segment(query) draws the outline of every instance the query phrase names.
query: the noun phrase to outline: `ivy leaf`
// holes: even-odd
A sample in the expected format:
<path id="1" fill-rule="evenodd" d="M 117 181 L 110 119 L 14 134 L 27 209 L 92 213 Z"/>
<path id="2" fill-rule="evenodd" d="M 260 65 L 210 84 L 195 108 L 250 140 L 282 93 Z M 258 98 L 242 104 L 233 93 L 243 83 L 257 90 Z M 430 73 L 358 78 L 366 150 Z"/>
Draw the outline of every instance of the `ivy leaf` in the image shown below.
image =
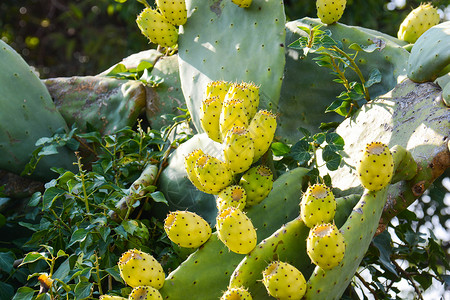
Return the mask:
<path id="1" fill-rule="evenodd" d="M 319 145 L 320 145 L 325 141 L 326 137 L 325 133 L 322 132 L 322 133 L 315 134 L 313 137 L 314 142 Z"/>
<path id="2" fill-rule="evenodd" d="M 335 112 L 344 117 L 348 114 L 348 110 L 350 105 L 350 102 L 346 101 L 343 101 L 339 99 L 332 102 L 333 103 L 329 106 L 328 106 L 325 112 Z"/>
<path id="3" fill-rule="evenodd" d="M 300 140 L 292 147 L 291 152 L 291 157 L 295 160 L 299 162 L 299 164 L 303 164 L 308 162 L 312 157 L 312 156 L 310 152 L 310 145 L 307 141 L 303 140 Z"/>
<path id="4" fill-rule="evenodd" d="M 65 192 L 64 190 L 57 187 L 50 187 L 45 190 L 43 197 L 43 201 L 42 210 L 48 210 L 52 205 L 55 200 L 61 196 L 65 194 Z"/>
<path id="5" fill-rule="evenodd" d="M 392 273 L 398 276 L 398 274 L 395 267 L 391 261 L 390 257 L 392 253 L 391 238 L 390 233 L 386 230 L 374 238 L 373 241 L 374 246 L 379 250 L 380 254 L 380 261 L 384 267 Z"/>
<path id="6" fill-rule="evenodd" d="M 335 150 L 333 151 L 342 150 L 345 144 L 344 139 L 338 134 L 334 132 L 331 132 L 326 134 L 326 141 L 329 146 L 333 146 Z"/>
<path id="7" fill-rule="evenodd" d="M 309 137 L 311 136 L 311 132 L 307 129 L 302 127 L 299 127 L 298 130 L 299 131 L 305 136 L 303 137 Z"/>
<path id="8" fill-rule="evenodd" d="M 337 153 L 328 145 L 327 145 L 323 148 L 322 157 L 323 159 L 326 163 L 327 168 L 331 171 L 337 170 L 338 169 L 341 162 L 342 157 Z"/>
<path id="9" fill-rule="evenodd" d="M 116 264 L 116 266 L 109 268 L 105 269 L 106 272 L 113 277 L 116 281 L 121 282 L 123 281 L 120 274 L 118 266 Z"/>

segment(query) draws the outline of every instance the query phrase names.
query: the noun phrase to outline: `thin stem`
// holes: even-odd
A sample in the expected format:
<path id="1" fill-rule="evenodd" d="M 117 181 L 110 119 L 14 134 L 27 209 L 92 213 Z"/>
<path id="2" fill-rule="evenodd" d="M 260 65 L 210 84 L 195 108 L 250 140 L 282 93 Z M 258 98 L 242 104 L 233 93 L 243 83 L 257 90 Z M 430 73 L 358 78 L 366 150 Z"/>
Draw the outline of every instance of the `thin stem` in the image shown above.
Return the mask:
<path id="1" fill-rule="evenodd" d="M 339 53 L 349 60 L 349 61 L 352 66 L 352 68 L 358 76 L 361 82 L 363 88 L 366 101 L 370 101 L 370 98 L 368 90 L 365 86 L 365 80 L 359 68 L 353 59 L 346 53 L 337 47 L 336 46 L 332 46 L 332 47 L 335 51 Z"/>
<path id="2" fill-rule="evenodd" d="M 348 81 L 345 76 L 343 72 L 340 69 L 338 65 L 337 65 L 335 60 L 334 57 L 330 56 L 333 67 L 333 68 L 338 75 L 338 76 L 343 82 L 343 84 L 347 90 L 348 91 L 350 91 L 350 87 Z"/>
<path id="3" fill-rule="evenodd" d="M 81 182 L 82 186 L 83 194 L 84 195 L 83 202 L 84 200 L 87 216 L 88 214 L 89 221 L 92 221 L 92 218 L 90 214 L 89 205 L 89 201 L 86 189 L 85 182 L 85 174 L 83 168 L 82 170 L 81 158 L 78 152 L 76 152 L 76 157 L 77 155 L 79 169 Z"/>
<path id="4" fill-rule="evenodd" d="M 98 288 L 100 295 L 103 295 L 101 284 L 100 272 L 99 267 L 99 261 L 98 263 L 99 258 L 96 252 L 94 252 L 95 260 L 95 270 L 97 277 L 97 282 Z"/>
<path id="5" fill-rule="evenodd" d="M 376 294 L 375 289 L 374 291 L 371 287 L 357 271 L 355 274 L 355 275 L 362 283 L 373 295 L 375 299 L 376 300 L 378 300 L 378 298 Z"/>
<path id="6" fill-rule="evenodd" d="M 56 213 L 53 209 L 50 209 L 50 211 L 53 215 L 67 230 L 71 231 L 71 228 L 64 222 L 62 220 Z"/>
<path id="7" fill-rule="evenodd" d="M 406 276 L 407 280 L 411 283 L 419 298 L 423 300 L 422 294 L 421 293 L 414 281 L 411 277 L 411 274 L 402 269 L 398 263 L 394 260 L 391 260 L 391 261 L 399 272 Z"/>

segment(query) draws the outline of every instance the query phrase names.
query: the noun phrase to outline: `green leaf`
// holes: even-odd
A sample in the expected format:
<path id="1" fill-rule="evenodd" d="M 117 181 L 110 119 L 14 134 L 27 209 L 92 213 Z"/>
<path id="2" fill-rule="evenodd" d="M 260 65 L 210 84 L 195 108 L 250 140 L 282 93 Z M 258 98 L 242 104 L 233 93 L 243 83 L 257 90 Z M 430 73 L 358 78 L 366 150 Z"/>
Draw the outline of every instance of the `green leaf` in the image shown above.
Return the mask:
<path id="1" fill-rule="evenodd" d="M 290 147 L 287 145 L 281 142 L 273 142 L 271 145 L 271 149 L 274 156 L 283 156 L 287 155 L 290 151 Z"/>
<path id="2" fill-rule="evenodd" d="M 76 300 L 80 300 L 88 298 L 90 296 L 92 288 L 93 288 L 93 283 L 88 282 L 80 281 L 75 287 L 74 291 Z"/>
<path id="3" fill-rule="evenodd" d="M 147 69 L 151 69 L 153 68 L 153 64 L 151 62 L 147 61 L 143 60 L 145 61 L 141 61 L 138 65 L 136 69 L 137 72 L 141 72 Z"/>
<path id="4" fill-rule="evenodd" d="M 326 134 L 326 140 L 327 144 L 336 146 L 338 150 L 343 150 L 343 148 L 345 144 L 344 140 L 340 135 L 335 132 L 330 132 Z"/>
<path id="5" fill-rule="evenodd" d="M 311 29 L 309 27 L 303 26 L 297 26 L 297 28 L 305 32 L 309 35 L 310 35 Z"/>
<path id="6" fill-rule="evenodd" d="M 365 84 L 366 89 L 367 88 L 370 87 L 374 84 L 381 82 L 382 78 L 382 75 L 378 68 L 377 70 L 376 68 L 370 72 L 369 77 Z"/>
<path id="7" fill-rule="evenodd" d="M 52 257 L 54 254 L 54 250 L 52 246 L 46 245 L 40 245 L 45 248 L 46 248 L 46 249 Z"/>
<path id="8" fill-rule="evenodd" d="M 65 191 L 59 188 L 55 187 L 50 187 L 45 190 L 43 197 L 43 205 L 42 210 L 48 210 L 52 205 L 55 200 L 61 196 L 65 194 Z"/>
<path id="9" fill-rule="evenodd" d="M 116 265 L 113 267 L 105 269 L 106 272 L 113 277 L 116 281 L 121 282 L 123 281 L 121 277 L 119 269 L 117 265 Z"/>
<path id="10" fill-rule="evenodd" d="M 41 199 L 42 195 L 41 192 L 35 192 L 31 197 L 28 203 L 28 206 L 32 207 L 36 207 L 39 203 Z"/>
<path id="11" fill-rule="evenodd" d="M 338 169 L 341 162 L 342 157 L 327 145 L 323 148 L 322 157 L 323 159 L 326 163 L 327 168 L 331 171 L 337 170 Z"/>
<path id="12" fill-rule="evenodd" d="M 13 264 L 15 260 L 15 256 L 14 256 L 13 252 L 9 251 L 10 252 L 1 252 L 0 255 L 0 269 L 6 272 L 6 273 L 10 273 L 13 267 Z"/>
<path id="13" fill-rule="evenodd" d="M 137 225 L 136 227 L 136 222 L 133 220 L 126 220 L 121 223 L 121 224 L 124 229 L 128 234 L 133 235 L 136 230 L 138 227 Z"/>
<path id="14" fill-rule="evenodd" d="M 3 298 L 4 299 L 12 299 L 12 298 L 14 294 L 14 290 L 13 286 L 4 282 L 0 281 L 0 294 Z"/>
<path id="15" fill-rule="evenodd" d="M 329 122 L 327 123 L 321 123 L 319 127 L 320 130 L 326 131 L 332 129 L 336 129 L 340 124 L 340 122 Z"/>
<path id="16" fill-rule="evenodd" d="M 72 290 L 70 286 L 70 285 L 67 284 L 58 278 L 54 277 L 54 280 L 58 282 L 60 285 L 61 283 L 61 285 L 66 292 L 68 292 Z"/>
<path id="17" fill-rule="evenodd" d="M 109 72 L 104 76 L 116 76 L 120 73 L 126 72 L 127 70 L 126 66 L 123 64 L 119 63 Z"/>
<path id="18" fill-rule="evenodd" d="M 310 145 L 307 141 L 301 140 L 300 139 L 291 149 L 291 151 L 290 156 L 295 160 L 299 162 L 299 164 L 303 164 L 308 162 L 312 157 L 311 153 L 310 152 Z"/>
<path id="19" fill-rule="evenodd" d="M 298 130 L 299 131 L 306 137 L 310 137 L 311 136 L 311 132 L 307 129 L 302 127 L 299 127 Z"/>
<path id="20" fill-rule="evenodd" d="M 110 235 L 111 231 L 110 227 L 106 226 L 101 226 L 99 230 L 100 235 L 102 239 L 102 240 L 106 242 L 109 235 Z"/>
<path id="21" fill-rule="evenodd" d="M 32 263 L 38 260 L 44 259 L 44 260 L 48 258 L 38 252 L 29 252 L 25 257 L 22 262 L 19 266 L 21 266 L 28 263 Z"/>
<path id="22" fill-rule="evenodd" d="M 150 194 L 150 195 L 155 202 L 160 203 L 166 203 L 164 204 L 168 205 L 168 202 L 165 197 L 163 193 L 159 191 L 156 191 Z"/>
<path id="23" fill-rule="evenodd" d="M 50 144 L 52 145 L 44 146 L 38 154 L 40 156 L 44 156 L 53 155 L 58 153 L 57 147 L 58 146 L 54 144 Z"/>
<path id="24" fill-rule="evenodd" d="M 313 136 L 313 140 L 319 145 L 320 145 L 324 142 L 326 137 L 325 133 L 318 133 Z"/>
<path id="25" fill-rule="evenodd" d="M 35 292 L 36 291 L 29 287 L 20 287 L 17 291 L 12 300 L 31 300 L 33 297 Z"/>
<path id="26" fill-rule="evenodd" d="M 350 103 L 346 101 L 344 101 L 337 99 L 339 100 L 335 100 L 329 107 L 328 106 L 325 112 L 335 112 L 344 117 L 348 114 L 348 109 L 350 105 Z"/>
<path id="27" fill-rule="evenodd" d="M 50 295 L 47 291 L 47 293 L 40 294 L 34 299 L 37 300 L 52 300 Z"/>
<path id="28" fill-rule="evenodd" d="M 61 279 L 61 280 L 67 277 L 69 274 L 71 270 L 70 265 L 70 258 L 67 258 L 58 268 L 54 273 L 53 276 L 54 279 Z"/>
<path id="29" fill-rule="evenodd" d="M 392 273 L 398 276 L 398 274 L 395 267 L 392 262 L 390 257 L 392 253 L 391 237 L 388 231 L 386 230 L 374 238 L 373 241 L 374 246 L 378 249 L 380 253 L 380 257 L 379 258 L 382 265 L 388 270 Z"/>
<path id="30" fill-rule="evenodd" d="M 86 237 L 89 232 L 85 229 L 84 228 L 80 228 L 75 231 L 74 231 L 72 235 L 68 246 L 71 246 L 77 242 L 81 242 L 85 240 Z"/>

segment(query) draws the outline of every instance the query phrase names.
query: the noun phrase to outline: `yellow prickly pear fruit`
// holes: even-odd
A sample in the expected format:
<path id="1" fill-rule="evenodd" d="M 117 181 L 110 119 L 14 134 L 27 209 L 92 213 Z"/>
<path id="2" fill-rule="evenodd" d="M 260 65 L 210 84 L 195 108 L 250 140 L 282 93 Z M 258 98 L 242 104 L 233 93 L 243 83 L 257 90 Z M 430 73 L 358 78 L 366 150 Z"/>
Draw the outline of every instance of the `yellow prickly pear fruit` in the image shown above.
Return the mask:
<path id="1" fill-rule="evenodd" d="M 251 5 L 252 1 L 253 0 L 232 0 L 232 2 L 240 7 L 244 8 L 248 8 Z"/>
<path id="2" fill-rule="evenodd" d="M 223 189 L 230 185 L 233 179 L 233 172 L 228 168 L 226 164 L 218 159 L 207 154 L 203 154 L 196 161 L 194 169 L 198 180 L 206 192 L 207 191 L 211 194 L 217 194 Z"/>
<path id="3" fill-rule="evenodd" d="M 235 127 L 244 127 L 246 128 L 249 124 L 249 120 L 247 116 L 247 109 L 245 105 L 244 100 L 240 99 L 228 99 L 230 100 L 224 101 L 220 117 L 219 124 L 220 131 L 222 139 L 227 135 L 228 131 Z"/>
<path id="4" fill-rule="evenodd" d="M 231 83 L 221 80 L 217 80 L 219 81 L 213 81 L 208 83 L 206 87 L 205 96 L 205 98 L 212 97 L 218 97 L 221 103 L 223 103 L 226 95 L 228 91 L 231 84 Z"/>
<path id="5" fill-rule="evenodd" d="M 129 298 L 120 297 L 122 296 L 106 295 L 101 295 L 99 298 L 99 300 L 126 300 Z"/>
<path id="6" fill-rule="evenodd" d="M 362 185 L 367 189 L 373 191 L 379 190 L 387 186 L 390 182 L 393 176 L 394 166 L 393 157 L 387 145 L 380 142 L 373 142 L 366 145 L 366 147 L 357 169 L 358 175 Z"/>
<path id="7" fill-rule="evenodd" d="M 218 196 L 216 200 L 217 207 L 219 212 L 220 212 L 229 207 L 235 207 L 239 209 L 243 210 L 246 204 L 246 200 L 247 196 L 246 192 L 244 188 L 238 185 L 230 185 L 221 191 Z"/>
<path id="8" fill-rule="evenodd" d="M 247 128 L 250 138 L 253 140 L 255 152 L 253 162 L 256 162 L 269 148 L 273 140 L 277 126 L 276 117 L 274 114 L 269 111 L 265 110 L 259 110 L 255 115 Z"/>
<path id="9" fill-rule="evenodd" d="M 244 287 L 234 288 L 229 287 L 224 293 L 220 299 L 221 300 L 251 300 L 253 299 L 251 295 L 248 290 L 247 291 Z"/>
<path id="10" fill-rule="evenodd" d="M 244 105 L 246 108 L 247 119 L 251 120 L 257 111 L 259 104 L 259 87 L 254 84 L 250 83 L 243 82 L 239 84 L 235 83 L 231 84 L 224 101 L 227 101 L 233 99 L 244 100 Z"/>
<path id="11" fill-rule="evenodd" d="M 334 217 L 336 209 L 336 201 L 332 192 L 331 189 L 324 184 L 314 184 L 308 188 L 302 198 L 300 205 L 300 215 L 305 224 L 306 225 L 311 228 L 320 223 L 327 223 L 332 221 Z"/>
<path id="12" fill-rule="evenodd" d="M 168 214 L 164 223 L 164 228 L 170 240 L 181 247 L 190 248 L 198 248 L 208 240 L 211 235 L 211 227 L 202 217 L 192 212 L 186 211 L 176 211 Z"/>
<path id="13" fill-rule="evenodd" d="M 306 281 L 302 273 L 295 267 L 287 263 L 279 261 L 272 261 L 263 272 L 263 283 L 270 295 L 280 300 L 300 300 L 306 292 L 306 288 L 307 286 Z"/>
<path id="14" fill-rule="evenodd" d="M 239 185 L 243 187 L 247 194 L 246 207 L 250 207 L 259 203 L 266 198 L 272 189 L 273 185 L 273 175 L 272 171 L 268 167 L 261 165 L 250 168 L 247 172 L 246 171 L 243 175 L 240 180 Z"/>
<path id="15" fill-rule="evenodd" d="M 128 300 L 128 298 L 120 297 L 122 296 L 106 295 L 101 295 L 99 298 L 99 300 Z"/>
<path id="16" fill-rule="evenodd" d="M 162 14 L 155 10 L 150 8 L 145 8 L 138 16 L 136 20 L 138 26 L 143 34 L 152 42 L 160 45 L 164 47 L 170 47 L 176 45 L 178 38 L 178 33 L 176 27 L 170 23 Z"/>
<path id="17" fill-rule="evenodd" d="M 254 150 L 253 141 L 249 136 L 249 132 L 243 127 L 234 127 L 229 130 L 224 140 L 225 147 L 224 148 L 224 159 L 226 164 L 232 171 L 236 173 L 240 173 L 244 172 L 249 169 L 253 161 L 254 154 Z"/>
<path id="18" fill-rule="evenodd" d="M 310 230 L 307 240 L 307 253 L 313 263 L 325 270 L 333 268 L 341 262 L 345 254 L 345 250 L 346 246 L 343 234 L 338 229 L 334 224 L 318 224 Z"/>
<path id="19" fill-rule="evenodd" d="M 133 289 L 130 294 L 128 300 L 163 300 L 162 296 L 158 290 L 150 286 L 138 286 Z"/>
<path id="20" fill-rule="evenodd" d="M 200 120 L 202 127 L 208 135 L 208 137 L 217 142 L 222 142 L 219 125 L 220 116 L 222 108 L 222 103 L 218 95 L 213 97 L 209 97 L 203 100 L 200 111 Z"/>
<path id="21" fill-rule="evenodd" d="M 346 0 L 317 0 L 316 2 L 317 14 L 323 23 L 328 24 L 332 24 L 338 21 L 342 16 L 344 12 L 346 4 Z"/>
<path id="22" fill-rule="evenodd" d="M 188 178 L 193 184 L 196 187 L 201 191 L 210 194 L 213 192 L 211 190 L 204 187 L 203 186 L 200 182 L 195 171 L 195 165 L 197 161 L 200 157 L 201 156 L 205 154 L 201 149 L 197 149 L 189 153 L 185 158 L 185 167 L 187 174 Z"/>
<path id="23" fill-rule="evenodd" d="M 134 288 L 135 287 L 143 285 L 147 285 L 159 289 L 164 285 L 165 275 L 161 265 L 152 255 L 135 249 L 131 249 L 122 254 L 119 260 L 118 265 L 121 277 L 128 285 Z"/>
<path id="24" fill-rule="evenodd" d="M 185 0 L 156 0 L 157 7 L 158 7 L 164 17 L 172 24 L 176 26 L 182 25 L 186 23 L 187 19 L 187 12 Z"/>
<path id="25" fill-rule="evenodd" d="M 409 43 L 415 43 L 418 38 L 426 31 L 440 22 L 440 17 L 436 8 L 429 3 L 425 3 L 427 4 L 422 4 L 418 7 L 410 12 L 401 24 L 399 30 L 397 34 L 399 39 L 405 41 Z"/>
<path id="26" fill-rule="evenodd" d="M 241 254 L 247 254 L 255 248 L 257 241 L 256 231 L 251 221 L 240 209 L 233 207 L 229 207 L 219 213 L 216 219 L 216 226 L 219 239 L 228 247 L 230 251 Z"/>

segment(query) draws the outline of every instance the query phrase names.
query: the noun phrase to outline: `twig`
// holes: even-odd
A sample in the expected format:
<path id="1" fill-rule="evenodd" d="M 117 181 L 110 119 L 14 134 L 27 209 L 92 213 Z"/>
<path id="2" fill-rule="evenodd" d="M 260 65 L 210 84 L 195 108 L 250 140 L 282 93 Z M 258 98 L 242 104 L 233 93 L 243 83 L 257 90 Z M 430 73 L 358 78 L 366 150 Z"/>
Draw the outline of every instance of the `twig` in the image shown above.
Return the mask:
<path id="1" fill-rule="evenodd" d="M 376 300 L 378 300 L 378 298 L 376 294 L 376 291 L 371 288 L 370 286 L 358 272 L 356 272 L 355 275 L 362 283 L 373 295 L 375 299 Z"/>
<path id="2" fill-rule="evenodd" d="M 411 274 L 402 269 L 398 263 L 394 260 L 391 260 L 394 265 L 399 272 L 406 276 L 407 280 L 410 281 L 419 298 L 419 299 L 423 300 L 422 294 L 421 293 L 414 281 L 411 277 Z"/>

